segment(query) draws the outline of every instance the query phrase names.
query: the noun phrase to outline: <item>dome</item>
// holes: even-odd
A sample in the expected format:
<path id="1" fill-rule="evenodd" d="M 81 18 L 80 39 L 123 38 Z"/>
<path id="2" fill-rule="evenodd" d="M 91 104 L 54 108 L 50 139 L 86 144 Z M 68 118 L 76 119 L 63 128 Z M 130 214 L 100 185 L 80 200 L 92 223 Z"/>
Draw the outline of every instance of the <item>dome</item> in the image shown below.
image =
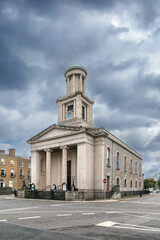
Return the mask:
<path id="1" fill-rule="evenodd" d="M 64 74 L 65 75 L 66 75 L 68 71 L 72 69 L 76 69 L 77 68 L 82 70 L 85 71 L 85 72 L 87 76 L 87 70 L 80 64 L 73 64 L 69 66 L 66 70 Z"/>

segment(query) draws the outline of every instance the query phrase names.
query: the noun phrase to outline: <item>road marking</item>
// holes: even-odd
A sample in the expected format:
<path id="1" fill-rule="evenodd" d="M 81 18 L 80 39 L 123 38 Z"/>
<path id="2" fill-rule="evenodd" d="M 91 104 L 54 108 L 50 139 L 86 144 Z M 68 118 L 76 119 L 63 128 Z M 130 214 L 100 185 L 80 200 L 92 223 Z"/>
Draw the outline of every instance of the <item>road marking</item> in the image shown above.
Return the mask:
<path id="1" fill-rule="evenodd" d="M 149 217 L 151 216 L 141 215 L 143 216 L 135 215 L 138 213 L 131 213 L 133 214 L 122 212 L 118 212 L 118 211 L 115 213 L 119 214 L 133 217 L 142 218 L 151 219 L 160 221 L 160 219 L 159 218 Z M 144 214 L 145 214 L 145 213 L 144 212 Z"/>
<path id="2" fill-rule="evenodd" d="M 59 216 L 57 217 L 64 216 L 72 216 L 72 214 L 61 214 L 56 216 Z"/>
<path id="3" fill-rule="evenodd" d="M 120 223 L 109 221 L 105 221 L 107 222 L 101 222 L 103 223 L 96 224 L 96 226 L 109 227 L 115 228 L 128 229 L 138 230 L 145 231 L 155 231 L 160 232 L 160 229 L 159 228 L 155 228 L 143 226 L 134 225 L 122 223 Z"/>
<path id="4" fill-rule="evenodd" d="M 0 222 L 6 222 L 7 220 L 8 219 L 4 219 L 0 220 Z"/>
<path id="5" fill-rule="evenodd" d="M 82 215 L 94 215 L 96 213 L 82 213 Z"/>
<path id="6" fill-rule="evenodd" d="M 26 210 L 38 208 L 40 207 L 27 207 L 25 208 L 19 208 L 5 209 L 0 211 L 3 212 L 14 211 L 25 210 Z"/>
<path id="7" fill-rule="evenodd" d="M 59 206 L 70 205 L 72 204 L 53 204 L 49 206 L 56 206 L 54 207 Z"/>
<path id="8" fill-rule="evenodd" d="M 107 214 L 118 213 L 115 211 L 109 211 L 107 212 L 105 213 Z"/>
<path id="9" fill-rule="evenodd" d="M 33 217 L 28 217 L 18 218 L 19 220 L 30 219 L 41 218 L 41 216 L 31 216 Z"/>

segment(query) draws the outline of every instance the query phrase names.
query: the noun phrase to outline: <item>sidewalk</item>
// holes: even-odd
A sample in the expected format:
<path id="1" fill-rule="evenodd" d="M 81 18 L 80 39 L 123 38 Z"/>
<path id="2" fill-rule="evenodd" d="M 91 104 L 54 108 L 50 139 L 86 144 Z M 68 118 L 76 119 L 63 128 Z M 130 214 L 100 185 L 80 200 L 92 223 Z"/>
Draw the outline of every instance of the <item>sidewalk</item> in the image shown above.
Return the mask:
<path id="1" fill-rule="evenodd" d="M 15 198 L 14 194 L 10 194 L 12 195 L 0 195 L 0 199 L 14 199 Z"/>

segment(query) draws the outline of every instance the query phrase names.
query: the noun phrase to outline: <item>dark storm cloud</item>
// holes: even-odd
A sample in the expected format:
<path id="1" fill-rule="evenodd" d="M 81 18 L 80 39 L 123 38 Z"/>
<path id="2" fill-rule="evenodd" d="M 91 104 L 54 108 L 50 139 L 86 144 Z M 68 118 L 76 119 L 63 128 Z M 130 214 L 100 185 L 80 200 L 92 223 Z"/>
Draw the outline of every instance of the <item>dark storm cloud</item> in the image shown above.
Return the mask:
<path id="1" fill-rule="evenodd" d="M 73 63 L 80 63 L 88 70 L 87 85 L 87 95 L 96 102 L 94 112 L 94 122 L 97 127 L 102 126 L 118 134 L 119 137 L 144 155 L 145 170 L 148 175 L 153 173 L 156 169 L 148 170 L 151 152 L 154 156 L 151 163 L 158 163 L 159 139 L 158 121 L 160 117 L 158 93 L 160 85 L 160 74 L 155 71 L 148 71 L 152 64 L 155 68 L 158 49 L 159 26 L 158 22 L 160 7 L 160 1 L 136 0 L 132 1 L 122 0 L 60 0 L 29 0 L 15 1 L 1 0 L 0 5 L 0 117 L 1 121 L 0 134 L 2 143 L 11 145 L 15 144 L 20 151 L 25 148 L 20 142 L 31 137 L 48 126 L 57 121 L 57 109 L 56 98 L 65 95 L 65 80 L 63 74 L 67 66 Z M 157 130 L 151 140 L 152 128 Z M 18 144 L 15 139 L 20 139 Z"/>

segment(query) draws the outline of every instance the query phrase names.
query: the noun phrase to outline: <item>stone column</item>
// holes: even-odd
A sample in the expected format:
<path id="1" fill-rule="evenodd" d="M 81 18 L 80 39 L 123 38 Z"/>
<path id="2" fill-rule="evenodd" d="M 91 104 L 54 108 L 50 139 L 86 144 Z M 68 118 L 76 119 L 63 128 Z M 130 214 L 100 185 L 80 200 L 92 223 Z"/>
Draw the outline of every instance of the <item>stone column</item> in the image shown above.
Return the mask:
<path id="1" fill-rule="evenodd" d="M 65 183 L 67 184 L 67 151 L 68 147 L 67 146 L 63 146 L 62 148 L 61 146 L 62 152 L 62 184 Z"/>
<path id="2" fill-rule="evenodd" d="M 80 86 L 79 84 L 80 88 L 79 91 L 83 92 L 82 91 L 82 75 L 80 73 Z"/>
<path id="3" fill-rule="evenodd" d="M 75 74 L 73 74 L 73 79 L 72 92 L 75 92 L 76 90 L 76 81 Z"/>
<path id="4" fill-rule="evenodd" d="M 39 152 L 37 151 L 31 151 L 31 170 L 32 168 L 31 175 L 31 183 L 34 183 L 35 184 L 35 188 L 38 189 L 39 189 L 40 175 L 40 161 Z"/>
<path id="5" fill-rule="evenodd" d="M 76 100 L 74 100 L 74 119 L 76 116 Z"/>
<path id="6" fill-rule="evenodd" d="M 46 187 L 50 185 L 51 185 L 51 153 L 54 151 L 50 149 L 47 149 L 45 150 L 46 154 Z"/>
<path id="7" fill-rule="evenodd" d="M 67 77 L 66 80 L 66 95 L 70 94 L 69 93 L 69 77 Z"/>

